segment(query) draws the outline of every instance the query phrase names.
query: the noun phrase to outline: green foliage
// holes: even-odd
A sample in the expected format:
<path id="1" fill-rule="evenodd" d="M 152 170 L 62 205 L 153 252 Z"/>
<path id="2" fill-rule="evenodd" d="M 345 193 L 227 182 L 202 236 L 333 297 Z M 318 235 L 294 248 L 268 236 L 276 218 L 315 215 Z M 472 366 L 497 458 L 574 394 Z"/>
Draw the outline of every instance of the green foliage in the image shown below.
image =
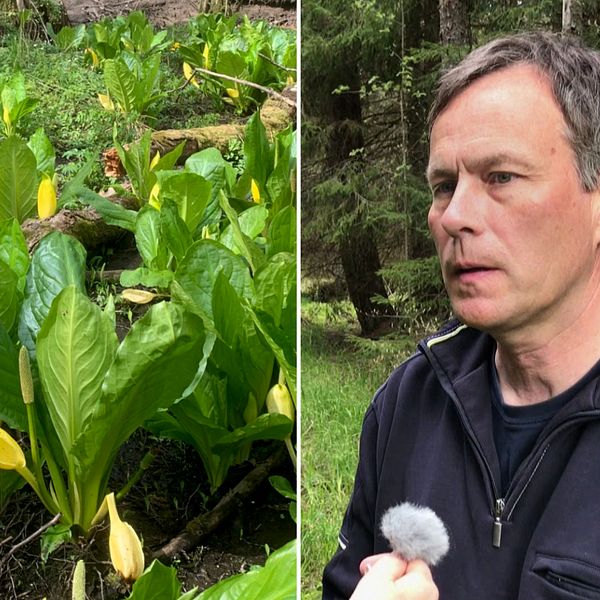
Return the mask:
<path id="1" fill-rule="evenodd" d="M 296 541 L 293 540 L 270 555 L 264 567 L 253 568 L 247 573 L 233 576 L 213 586 L 198 596 L 196 600 L 234 600 L 242 598 L 246 600 L 294 600 L 296 596 L 296 558 L 297 546 Z"/>
<path id="2" fill-rule="evenodd" d="M 7 138 L 17 133 L 17 127 L 21 119 L 30 113 L 36 108 L 38 101 L 28 96 L 25 87 L 25 80 L 22 72 L 17 72 L 2 88 L 0 95 L 0 107 L 2 110 L 2 119 L 4 134 Z"/>
<path id="3" fill-rule="evenodd" d="M 252 82 L 278 91 L 295 80 L 296 55 L 295 32 L 271 26 L 264 22 L 251 22 L 246 16 L 240 25 L 236 25 L 236 19 L 232 17 L 226 19 L 223 15 L 203 14 L 197 16 L 190 26 L 189 37 L 178 49 L 183 60 L 193 67 L 199 67 L 235 78 Z M 264 92 L 252 87 L 219 78 L 202 72 L 202 83 L 198 84 L 202 92 L 211 97 L 218 107 L 224 102 L 232 104 L 238 113 L 245 113 L 261 104 L 265 97 Z"/>
<path id="4" fill-rule="evenodd" d="M 35 156 L 24 141 L 14 135 L 0 142 L 0 219 L 15 218 L 21 223 L 27 218 L 35 214 L 36 208 L 37 174 L 37 165 Z"/>

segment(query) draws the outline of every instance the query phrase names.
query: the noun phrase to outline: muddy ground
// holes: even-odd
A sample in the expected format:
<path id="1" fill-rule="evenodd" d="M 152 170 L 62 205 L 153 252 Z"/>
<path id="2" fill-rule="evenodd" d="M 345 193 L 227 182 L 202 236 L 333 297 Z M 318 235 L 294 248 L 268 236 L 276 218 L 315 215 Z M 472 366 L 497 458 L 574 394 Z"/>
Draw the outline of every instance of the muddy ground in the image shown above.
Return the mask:
<path id="1" fill-rule="evenodd" d="M 275 25 L 295 28 L 296 22 L 295 2 L 288 0 L 273 0 L 267 3 L 242 3 L 223 0 L 182 0 L 176 1 L 168 0 L 62 0 L 71 23 L 79 23 L 93 21 L 106 16 L 114 16 L 136 10 L 142 10 L 155 25 L 162 27 L 184 22 L 198 13 L 198 9 L 204 6 L 213 12 L 222 11 L 226 8 L 233 13 L 247 16 L 251 19 L 264 19 Z"/>

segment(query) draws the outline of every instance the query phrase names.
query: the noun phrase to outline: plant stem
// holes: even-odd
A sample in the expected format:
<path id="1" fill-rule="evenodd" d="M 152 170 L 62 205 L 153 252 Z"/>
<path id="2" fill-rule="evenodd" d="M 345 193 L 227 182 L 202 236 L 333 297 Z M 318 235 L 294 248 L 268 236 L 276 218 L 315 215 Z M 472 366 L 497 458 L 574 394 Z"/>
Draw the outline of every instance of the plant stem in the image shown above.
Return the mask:
<path id="1" fill-rule="evenodd" d="M 116 500 L 120 501 L 141 478 L 155 459 L 157 450 L 151 449 L 143 457 L 137 470 L 116 495 Z"/>

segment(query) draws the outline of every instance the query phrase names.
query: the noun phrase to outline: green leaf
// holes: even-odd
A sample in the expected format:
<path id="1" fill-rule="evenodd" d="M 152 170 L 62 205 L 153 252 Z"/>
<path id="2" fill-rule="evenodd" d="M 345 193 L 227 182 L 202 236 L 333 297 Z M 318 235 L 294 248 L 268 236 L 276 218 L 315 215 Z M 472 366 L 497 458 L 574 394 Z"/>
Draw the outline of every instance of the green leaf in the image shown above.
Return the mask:
<path id="1" fill-rule="evenodd" d="M 286 253 L 279 253 L 268 261 L 255 276 L 256 298 L 255 307 L 271 316 L 276 326 L 280 326 L 282 313 L 286 306 L 286 301 L 291 291 L 296 289 L 296 262 L 293 255 Z"/>
<path id="2" fill-rule="evenodd" d="M 64 543 L 71 540 L 72 536 L 70 526 L 59 524 L 49 528 L 42 534 L 40 542 L 41 546 L 41 558 L 43 563 L 46 563 L 51 553 Z"/>
<path id="3" fill-rule="evenodd" d="M 239 52 L 226 51 L 224 52 L 219 52 L 216 68 L 217 72 L 238 78 L 243 75 L 246 68 L 246 61 L 241 51 Z M 230 84 L 226 82 L 227 83 L 226 87 L 233 87 L 233 83 Z"/>
<path id="4" fill-rule="evenodd" d="M 238 219 L 238 215 L 223 192 L 221 192 L 219 199 L 220 205 L 230 222 L 232 230 L 232 235 L 236 245 L 242 255 L 248 262 L 253 273 L 261 266 L 264 261 L 264 255 L 255 245 L 252 241 L 241 229 Z"/>
<path id="5" fill-rule="evenodd" d="M 275 475 L 268 478 L 269 482 L 276 491 L 283 496 L 288 499 L 293 500 L 297 500 L 297 494 L 295 490 L 290 483 L 285 477 Z"/>
<path id="6" fill-rule="evenodd" d="M 296 212 L 294 207 L 290 205 L 277 213 L 270 224 L 267 249 L 267 255 L 272 256 L 280 252 L 288 252 L 294 254 L 296 253 Z"/>
<path id="7" fill-rule="evenodd" d="M 4 327 L 0 323 L 0 381 L 3 383 L 0 386 L 0 421 L 4 421 L 10 427 L 22 431 L 27 431 L 27 419 L 25 406 L 22 399 L 20 387 L 18 364 L 18 352 L 15 346 Z"/>
<path id="8" fill-rule="evenodd" d="M 118 341 L 110 318 L 82 292 L 73 286 L 68 286 L 56 298 L 37 338 L 37 359 L 47 407 L 55 430 L 68 460 L 77 437 L 85 429 L 97 408 L 100 400 L 103 380 L 106 372 L 113 361 Z"/>
<path id="9" fill-rule="evenodd" d="M 0 219 L 16 218 L 20 224 L 27 218 L 32 216 L 36 213 L 37 171 L 36 158 L 25 142 L 15 136 L 11 136 L 0 143 Z"/>
<path id="10" fill-rule="evenodd" d="M 93 207 L 102 217 L 107 224 L 117 226 L 125 229 L 131 232 L 135 232 L 135 223 L 138 212 L 126 209 L 119 205 L 110 201 L 105 198 L 82 186 L 72 191 L 79 199 Z"/>
<path id="11" fill-rule="evenodd" d="M 140 267 L 134 270 L 127 270 L 122 272 L 120 278 L 120 285 L 127 288 L 130 287 L 142 286 L 150 288 L 158 288 L 165 289 L 169 287 L 174 276 L 173 272 L 169 270 L 154 270 L 144 267 Z"/>
<path id="12" fill-rule="evenodd" d="M 140 426 L 160 409 L 166 408 L 179 398 L 197 372 L 198 366 L 203 357 L 204 329 L 201 319 L 172 303 L 162 302 L 151 307 L 144 317 L 135 323 L 119 347 L 114 361 L 106 374 L 102 388 L 102 396 L 98 409 L 73 449 L 78 477 L 82 478 L 82 489 L 86 496 L 85 503 L 84 528 L 88 526 L 101 501 L 110 468 L 120 446 Z"/>
<path id="13" fill-rule="evenodd" d="M 83 187 L 86 179 L 88 178 L 96 162 L 95 156 L 94 158 L 88 158 L 87 162 L 80 168 L 76 175 L 67 182 L 62 189 L 58 203 L 60 207 L 69 202 L 72 202 L 77 199 L 77 191 Z"/>
<path id="14" fill-rule="evenodd" d="M 195 231 L 202 219 L 211 194 L 212 184 L 203 177 L 194 173 L 182 171 L 159 171 L 156 175 L 160 185 L 161 197 L 173 200 L 177 206 L 179 214 L 191 232 Z"/>
<path id="15" fill-rule="evenodd" d="M 29 267 L 30 260 L 26 241 L 18 222 L 14 219 L 8 219 L 4 221 L 0 221 L 0 260 L 7 264 L 10 268 L 18 277 L 18 288 L 21 292 L 24 291 L 27 272 Z"/>
<path id="16" fill-rule="evenodd" d="M 123 112 L 129 113 L 133 111 L 136 107 L 135 85 L 136 83 L 134 75 L 123 61 L 119 59 L 109 59 L 104 61 L 104 77 L 106 85 L 110 95 L 120 106 Z"/>
<path id="17" fill-rule="evenodd" d="M 238 295 L 224 274 L 221 271 L 217 276 L 213 290 L 213 295 L 212 310 L 214 318 L 214 324 L 222 340 L 231 348 L 235 348 L 238 339 L 247 317 L 246 316 Z"/>
<path id="18" fill-rule="evenodd" d="M 264 414 L 245 426 L 236 429 L 226 435 L 222 436 L 213 446 L 213 451 L 219 453 L 223 451 L 230 452 L 234 452 L 249 443 L 258 440 L 275 439 L 282 440 L 289 436 L 293 428 L 293 423 L 289 418 L 283 415 L 274 413 L 275 414 Z"/>
<path id="19" fill-rule="evenodd" d="M 162 202 L 160 213 L 160 224 L 161 236 L 166 242 L 169 249 L 175 257 L 178 263 L 182 260 L 189 247 L 192 245 L 193 241 L 192 237 L 185 223 L 181 218 L 178 213 L 177 207 L 173 201 L 166 199 Z"/>
<path id="20" fill-rule="evenodd" d="M 38 172 L 46 174 L 52 178 L 55 168 L 55 151 L 49 139 L 42 128 L 38 128 L 31 137 L 27 145 L 32 151 L 36 159 L 37 167 Z"/>
<path id="21" fill-rule="evenodd" d="M 177 577 L 177 570 L 173 567 L 168 567 L 164 565 L 157 560 L 154 560 L 151 565 L 147 568 L 139 579 L 134 584 L 128 600 L 179 600 L 181 590 L 181 586 Z"/>
<path id="22" fill-rule="evenodd" d="M 191 299 L 199 313 L 213 320 L 213 291 L 218 275 L 222 272 L 239 297 L 249 299 L 254 297 L 253 283 L 247 266 L 242 259 L 220 244 L 212 240 L 200 240 L 192 245 L 176 271 L 175 280 L 185 295 Z M 180 290 L 176 287 L 173 291 L 175 297 L 179 294 Z"/>
<path id="23" fill-rule="evenodd" d="M 54 298 L 67 286 L 74 285 L 81 291 L 85 292 L 85 271 L 86 251 L 79 241 L 67 235 L 57 232 L 52 232 L 42 239 L 38 245 L 33 255 L 27 277 L 23 302 L 21 308 L 18 329 L 20 342 L 27 347 L 33 359 L 35 352 L 35 345 L 38 333 L 49 311 Z"/>
<path id="24" fill-rule="evenodd" d="M 7 264 L 0 260 L 0 323 L 8 332 L 12 331 L 20 305 L 22 299 L 22 295 L 18 288 L 18 277 Z"/>
<path id="25" fill-rule="evenodd" d="M 252 570 L 247 573 L 233 576 L 209 588 L 199 595 L 197 600 L 253 600 L 296 600 L 296 540 L 292 541 L 270 555 L 264 567 Z"/>
<path id="26" fill-rule="evenodd" d="M 211 202 L 216 198 L 219 191 L 223 189 L 226 190 L 234 185 L 235 181 L 235 169 L 222 156 L 220 151 L 216 148 L 208 148 L 194 154 L 189 157 L 185 163 L 185 169 L 201 176 L 212 183 L 211 198 Z"/>
<path id="27" fill-rule="evenodd" d="M 246 172 L 250 174 L 263 188 L 266 185 L 267 175 L 272 169 L 273 159 L 265 128 L 260 117 L 260 111 L 257 111 L 249 120 L 245 129 L 244 146 L 244 152 L 246 156 Z"/>
<path id="28" fill-rule="evenodd" d="M 138 141 L 132 142 L 126 149 L 115 139 L 114 141 L 119 157 L 124 168 L 131 183 L 132 188 L 140 203 L 144 203 L 148 201 L 151 189 L 156 180 L 155 175 L 150 173 L 150 163 L 151 131 L 147 130 Z"/>
<path id="29" fill-rule="evenodd" d="M 136 221 L 136 229 L 135 233 L 136 245 L 146 266 L 154 270 L 166 270 L 169 257 L 168 251 L 165 240 L 162 239 L 160 222 L 161 218 L 160 212 L 152 206 L 148 205 L 142 208 L 138 213 Z"/>
<path id="30" fill-rule="evenodd" d="M 257 205 L 249 208 L 240 213 L 237 218 L 241 232 L 252 241 L 263 232 L 269 213 L 269 211 L 262 205 Z M 234 241 L 234 235 L 232 227 L 230 223 L 224 230 L 219 239 L 221 243 L 234 251 L 238 248 Z"/>

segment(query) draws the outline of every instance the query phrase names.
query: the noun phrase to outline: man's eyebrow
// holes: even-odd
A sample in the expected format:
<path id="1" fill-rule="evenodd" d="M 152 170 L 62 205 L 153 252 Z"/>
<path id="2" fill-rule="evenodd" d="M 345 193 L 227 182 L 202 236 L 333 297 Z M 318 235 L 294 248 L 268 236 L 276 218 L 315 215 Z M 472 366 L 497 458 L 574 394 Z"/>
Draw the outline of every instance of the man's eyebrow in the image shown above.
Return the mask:
<path id="1" fill-rule="evenodd" d="M 535 167 L 530 161 L 516 154 L 499 153 L 494 155 L 484 156 L 468 161 L 468 168 L 475 171 L 488 170 L 492 170 L 506 165 L 510 167 L 518 167 L 529 170 Z M 457 175 L 456 169 L 433 165 L 430 164 L 426 169 L 425 176 L 430 183 L 433 180 L 455 179 Z"/>

